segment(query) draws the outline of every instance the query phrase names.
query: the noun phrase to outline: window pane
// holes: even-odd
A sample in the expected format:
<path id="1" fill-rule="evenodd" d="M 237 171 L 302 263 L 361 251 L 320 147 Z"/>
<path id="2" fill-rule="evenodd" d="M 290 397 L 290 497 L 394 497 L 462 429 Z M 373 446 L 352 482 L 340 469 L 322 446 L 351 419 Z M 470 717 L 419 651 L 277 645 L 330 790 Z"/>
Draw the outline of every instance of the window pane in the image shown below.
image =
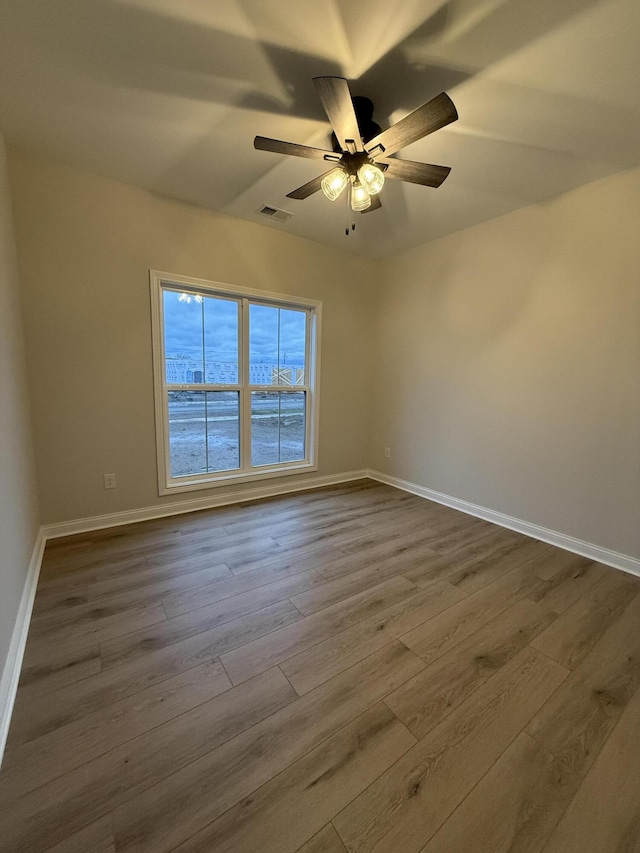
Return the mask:
<path id="1" fill-rule="evenodd" d="M 208 464 L 208 471 L 221 471 L 235 469 L 240 467 L 239 415 L 239 395 L 238 391 L 222 392 L 207 392 L 207 430 Z"/>
<path id="2" fill-rule="evenodd" d="M 164 331 L 166 366 L 166 381 L 170 384 L 198 384 L 204 382 L 203 347 L 203 309 L 201 297 L 186 293 L 163 290 L 164 313 Z"/>
<path id="3" fill-rule="evenodd" d="M 306 333 L 306 312 L 288 309 L 280 309 L 280 345 L 279 384 L 292 385 L 305 385 L 305 355 Z"/>
<path id="4" fill-rule="evenodd" d="M 207 470 L 205 392 L 171 391 L 168 393 L 170 461 L 171 476 L 176 477 L 205 472 Z"/>
<path id="5" fill-rule="evenodd" d="M 255 304 L 251 304 L 249 320 L 249 347 L 250 351 L 249 370 L 250 384 L 279 385 L 301 385 L 305 383 L 306 312 L 292 309 L 285 309 Z"/>
<path id="6" fill-rule="evenodd" d="M 251 440 L 252 466 L 278 463 L 279 449 L 279 399 L 280 395 L 276 392 L 251 392 Z"/>
<path id="7" fill-rule="evenodd" d="M 298 461 L 305 459 L 305 436 L 306 392 L 293 392 L 281 394 L 280 443 L 280 462 L 287 462 Z"/>
<path id="8" fill-rule="evenodd" d="M 238 384 L 238 302 L 210 297 L 205 297 L 203 302 L 204 318 L 205 374 L 206 382 L 213 384 Z"/>
<path id="9" fill-rule="evenodd" d="M 168 396 L 170 456 L 171 477 L 176 477 L 236 469 L 240 467 L 239 412 L 239 395 L 237 391 L 225 392 L 169 391 Z"/>
<path id="10" fill-rule="evenodd" d="M 257 466 L 305 459 L 305 418 L 306 396 L 305 392 L 264 392 L 256 391 L 251 393 L 251 437 L 252 465 Z"/>
<path id="11" fill-rule="evenodd" d="M 249 309 L 249 378 L 250 384 L 262 384 L 269 385 L 274 384 L 274 372 L 278 366 L 278 315 L 279 309 L 261 305 L 250 304 Z"/>

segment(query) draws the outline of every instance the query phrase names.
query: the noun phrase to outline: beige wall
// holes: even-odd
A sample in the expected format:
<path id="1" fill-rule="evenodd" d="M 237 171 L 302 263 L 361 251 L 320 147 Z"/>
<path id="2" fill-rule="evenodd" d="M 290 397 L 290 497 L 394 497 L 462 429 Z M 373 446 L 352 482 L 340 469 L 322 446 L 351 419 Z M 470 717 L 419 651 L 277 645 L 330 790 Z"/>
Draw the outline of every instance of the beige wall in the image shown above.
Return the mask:
<path id="1" fill-rule="evenodd" d="M 11 172 L 34 418 L 34 434 L 43 522 L 49 523 L 205 496 L 206 491 L 159 498 L 157 491 L 148 272 L 150 268 L 323 300 L 323 320 L 319 476 L 366 467 L 370 416 L 373 303 L 369 297 L 374 263 L 264 227 L 154 196 L 148 192 L 13 152 Z M 112 492 L 103 490 L 102 474 L 115 471 L 119 487 Z"/>
<path id="2" fill-rule="evenodd" d="M 39 526 L 26 374 L 18 290 L 18 281 L 4 142 L 0 134 L 0 676 L 3 671 L 28 570 Z"/>
<path id="3" fill-rule="evenodd" d="M 546 204 L 532 207 L 472 228 L 387 262 L 377 330 L 380 347 L 371 459 L 372 467 L 418 484 L 635 557 L 640 555 L 640 172 L 636 169 L 583 187 Z M 385 445 L 392 449 L 392 460 L 382 458 Z"/>
<path id="4" fill-rule="evenodd" d="M 640 213 L 640 170 L 630 171 L 576 190 L 551 202 L 505 216 L 376 265 L 287 234 L 153 196 L 147 192 L 13 152 L 11 168 L 41 503 L 46 523 L 163 503 L 157 494 L 153 413 L 148 276 L 149 267 L 324 300 L 323 359 L 319 475 L 370 467 L 427 487 L 632 556 L 640 556 L 640 386 L 640 243 L 636 234 Z M 118 490 L 104 491 L 101 474 L 113 471 L 118 475 Z M 392 448 L 392 460 L 382 458 L 385 445 Z"/>

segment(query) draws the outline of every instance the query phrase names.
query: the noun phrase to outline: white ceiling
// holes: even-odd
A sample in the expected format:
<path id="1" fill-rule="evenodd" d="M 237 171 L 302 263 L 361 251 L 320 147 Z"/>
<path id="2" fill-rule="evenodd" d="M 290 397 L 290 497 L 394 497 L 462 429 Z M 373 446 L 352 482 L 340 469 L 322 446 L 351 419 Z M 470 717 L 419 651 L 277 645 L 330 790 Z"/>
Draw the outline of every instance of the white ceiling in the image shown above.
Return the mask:
<path id="1" fill-rule="evenodd" d="M 372 0 L 28 0 L 0 0 L 0 127 L 10 143 L 149 190 L 373 257 L 383 257 L 515 209 L 550 198 L 586 182 L 640 164 L 640 3 L 636 0 Z M 345 238 L 346 204 L 329 202 L 320 192 L 305 201 L 286 199 L 286 193 L 323 171 L 322 163 L 253 150 L 255 134 L 329 148 L 329 125 L 313 87 L 311 77 L 328 74 L 348 77 L 352 93 L 369 96 L 377 106 L 373 117 L 385 128 L 444 89 L 454 98 L 461 120 L 400 152 L 409 159 L 452 166 L 450 176 L 438 190 L 388 180 L 382 193 L 383 209 L 359 217 L 356 233 Z M 271 223 L 254 212 L 265 203 L 296 214 L 287 224 Z"/>

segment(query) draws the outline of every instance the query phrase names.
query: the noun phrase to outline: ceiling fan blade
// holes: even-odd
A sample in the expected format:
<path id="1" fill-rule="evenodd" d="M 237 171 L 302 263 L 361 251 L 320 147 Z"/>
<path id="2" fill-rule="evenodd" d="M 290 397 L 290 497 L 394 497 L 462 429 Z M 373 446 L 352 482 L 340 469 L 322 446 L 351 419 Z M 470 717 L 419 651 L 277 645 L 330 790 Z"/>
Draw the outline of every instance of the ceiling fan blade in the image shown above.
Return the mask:
<path id="1" fill-rule="evenodd" d="M 392 158 L 377 158 L 376 163 L 389 166 L 385 172 L 385 177 L 396 179 L 436 188 L 440 186 L 450 173 L 451 168 L 442 166 Z"/>
<path id="2" fill-rule="evenodd" d="M 449 96 L 443 92 L 402 119 L 394 125 L 376 136 L 368 142 L 366 148 L 369 153 L 380 144 L 385 149 L 372 155 L 375 160 L 380 156 L 387 156 L 441 128 L 446 126 L 458 118 L 457 110 Z"/>
<path id="3" fill-rule="evenodd" d="M 383 206 L 379 195 L 372 195 L 371 198 L 371 205 L 367 209 L 362 211 L 363 214 L 365 214 L 379 209 Z"/>
<path id="4" fill-rule="evenodd" d="M 326 155 L 333 160 L 339 160 L 339 155 L 332 151 L 312 147 L 304 145 L 267 138 L 260 136 L 256 136 L 254 140 L 254 146 L 256 149 L 306 158 L 324 160 Z"/>
<path id="5" fill-rule="evenodd" d="M 304 199 L 321 189 L 321 183 L 325 176 L 330 173 L 333 169 L 318 176 L 310 181 L 287 194 L 287 197 L 295 199 Z"/>
<path id="6" fill-rule="evenodd" d="M 349 151 L 348 141 L 352 141 L 356 152 L 364 150 L 349 88 L 346 78 L 327 76 L 313 78 L 313 82 L 330 122 L 334 130 L 340 146 L 343 151 Z"/>

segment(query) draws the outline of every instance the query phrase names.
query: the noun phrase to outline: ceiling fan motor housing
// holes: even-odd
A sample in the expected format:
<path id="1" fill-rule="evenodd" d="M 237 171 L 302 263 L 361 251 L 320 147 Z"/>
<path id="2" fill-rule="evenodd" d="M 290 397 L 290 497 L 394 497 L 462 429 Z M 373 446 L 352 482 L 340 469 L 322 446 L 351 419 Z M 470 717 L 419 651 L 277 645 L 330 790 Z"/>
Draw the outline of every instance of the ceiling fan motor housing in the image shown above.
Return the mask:
<path id="1" fill-rule="evenodd" d="M 370 99 L 363 96 L 352 96 L 352 101 L 361 137 L 364 144 L 382 132 L 381 127 L 372 119 L 374 108 L 373 102 Z M 334 152 L 341 153 L 342 151 L 335 132 L 332 132 L 331 137 L 332 148 Z"/>
<path id="2" fill-rule="evenodd" d="M 355 152 L 357 153 L 344 152 L 340 160 L 339 165 L 344 168 L 349 176 L 356 176 L 360 168 L 366 164 L 371 164 L 384 171 L 388 168 L 386 164 L 375 163 L 366 152 Z"/>

